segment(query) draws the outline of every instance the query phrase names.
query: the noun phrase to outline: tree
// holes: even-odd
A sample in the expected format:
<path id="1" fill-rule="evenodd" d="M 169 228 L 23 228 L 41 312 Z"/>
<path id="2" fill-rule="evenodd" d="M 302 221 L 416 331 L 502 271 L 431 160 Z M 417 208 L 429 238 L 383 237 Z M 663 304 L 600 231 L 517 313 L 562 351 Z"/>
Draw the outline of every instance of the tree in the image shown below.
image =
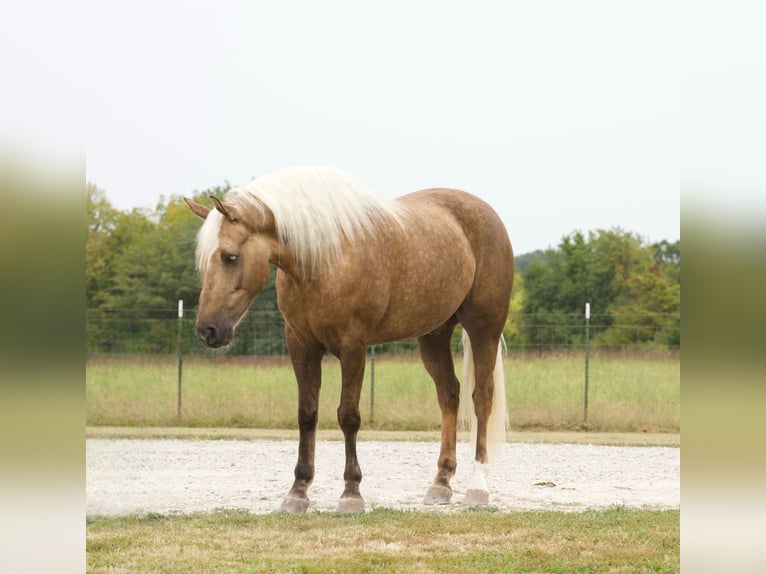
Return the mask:
<path id="1" fill-rule="evenodd" d="M 113 273 L 106 292 L 102 294 L 100 307 L 108 312 L 115 322 L 119 323 L 120 332 L 115 334 L 115 338 L 130 343 L 121 350 L 133 350 L 145 352 L 165 352 L 175 346 L 175 324 L 166 320 L 174 317 L 177 299 L 183 299 L 187 309 L 196 308 L 198 299 L 199 280 L 194 261 L 195 237 L 200 223 L 178 196 L 166 201 L 162 200 L 154 211 L 138 209 L 121 213 L 112 232 L 113 244 L 119 247 L 112 250 L 113 262 Z"/>
<path id="2" fill-rule="evenodd" d="M 122 216 L 119 227 L 114 232 L 125 247 L 117 254 L 115 264 L 115 277 L 106 301 L 109 307 L 131 309 L 174 309 L 177 299 L 183 299 L 189 307 L 196 307 L 199 288 L 199 281 L 194 262 L 195 238 L 201 221 L 190 212 L 180 198 L 174 197 L 166 203 L 161 203 L 153 213 L 135 210 Z"/>
<path id="3" fill-rule="evenodd" d="M 666 239 L 652 245 L 654 252 L 654 260 L 659 265 L 662 272 L 678 284 L 680 283 L 681 249 L 680 240 L 670 243 Z"/>
<path id="4" fill-rule="evenodd" d="M 579 231 L 563 237 L 557 249 L 547 249 L 542 256 L 531 259 L 523 275 L 525 324 L 521 331 L 524 344 L 543 347 L 577 345 L 582 341 L 583 310 L 586 302 L 590 302 L 595 321 L 594 343 L 606 346 L 645 345 L 680 345 L 680 286 L 674 277 L 680 278 L 680 244 L 663 243 L 650 246 L 638 235 L 615 228 L 588 233 L 587 238 Z"/>
<path id="5" fill-rule="evenodd" d="M 86 256 L 85 279 L 86 306 L 90 308 L 103 303 L 103 296 L 113 275 L 113 254 L 118 247 L 113 239 L 112 235 L 120 213 L 109 202 L 104 192 L 91 183 L 86 183 L 86 239 L 85 252 Z"/>
<path id="6" fill-rule="evenodd" d="M 519 325 L 516 319 L 523 309 L 524 305 L 524 294 L 523 279 L 522 275 L 519 271 L 515 271 L 513 288 L 509 305 L 509 309 L 504 326 L 503 332 L 506 342 L 509 346 L 521 346 L 522 336 Z"/>

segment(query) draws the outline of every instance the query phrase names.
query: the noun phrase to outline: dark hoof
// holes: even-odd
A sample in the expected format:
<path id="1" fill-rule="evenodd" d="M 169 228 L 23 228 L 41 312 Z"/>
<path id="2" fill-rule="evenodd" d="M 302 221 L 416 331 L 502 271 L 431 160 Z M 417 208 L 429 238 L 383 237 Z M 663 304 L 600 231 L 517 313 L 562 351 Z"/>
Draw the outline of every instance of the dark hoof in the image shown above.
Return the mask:
<path id="1" fill-rule="evenodd" d="M 360 496 L 359 498 L 353 497 L 342 497 L 339 501 L 337 509 L 337 513 L 357 514 L 365 512 L 365 505 L 364 501 Z"/>
<path id="2" fill-rule="evenodd" d="M 466 491 L 466 492 L 463 504 L 467 506 L 484 506 L 488 505 L 489 501 L 489 492 L 482 490 L 470 489 Z"/>
<path id="3" fill-rule="evenodd" d="M 449 487 L 441 485 L 431 485 L 426 492 L 423 503 L 427 505 L 440 505 L 447 504 L 450 502 L 452 495 L 452 489 Z"/>
<path id="4" fill-rule="evenodd" d="M 282 512 L 297 514 L 306 512 L 309 506 L 309 498 L 302 498 L 287 496 L 282 501 L 279 511 Z"/>

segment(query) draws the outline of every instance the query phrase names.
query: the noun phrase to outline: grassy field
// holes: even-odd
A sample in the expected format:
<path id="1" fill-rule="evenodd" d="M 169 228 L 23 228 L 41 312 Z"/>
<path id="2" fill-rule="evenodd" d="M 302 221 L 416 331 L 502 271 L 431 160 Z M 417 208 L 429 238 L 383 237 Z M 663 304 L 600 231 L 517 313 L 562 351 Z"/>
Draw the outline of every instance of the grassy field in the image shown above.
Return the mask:
<path id="1" fill-rule="evenodd" d="M 255 516 L 242 511 L 222 511 L 184 516 L 147 515 L 143 517 L 89 518 L 87 522 L 87 572 L 183 572 L 187 573 L 260 572 L 330 573 L 335 572 L 414 572 L 418 573 L 479 572 L 679 572 L 680 555 L 680 511 L 637 511 L 616 507 L 607 511 L 576 513 L 544 512 L 501 513 L 485 510 L 449 514 L 378 510 L 359 516 L 324 514 Z"/>
<path id="2" fill-rule="evenodd" d="M 89 426 L 166 426 L 296 429 L 297 391 L 292 371 L 286 361 L 272 360 L 192 359 L 183 364 L 182 418 L 177 417 L 177 370 L 174 358 L 122 358 L 100 357 L 90 359 L 86 366 L 86 421 Z M 508 406 L 513 430 L 585 430 L 605 432 L 680 432 L 680 359 L 676 356 L 605 355 L 591 356 L 588 422 L 583 424 L 584 361 L 581 355 L 522 355 L 507 357 L 505 361 Z M 432 382 L 416 358 L 379 357 L 375 364 L 374 421 L 370 421 L 370 375 L 368 366 L 361 404 L 364 429 L 408 431 L 428 431 L 440 428 L 440 415 Z M 335 412 L 340 394 L 340 372 L 338 360 L 328 357 L 324 362 L 319 425 L 321 429 L 337 429 Z"/>

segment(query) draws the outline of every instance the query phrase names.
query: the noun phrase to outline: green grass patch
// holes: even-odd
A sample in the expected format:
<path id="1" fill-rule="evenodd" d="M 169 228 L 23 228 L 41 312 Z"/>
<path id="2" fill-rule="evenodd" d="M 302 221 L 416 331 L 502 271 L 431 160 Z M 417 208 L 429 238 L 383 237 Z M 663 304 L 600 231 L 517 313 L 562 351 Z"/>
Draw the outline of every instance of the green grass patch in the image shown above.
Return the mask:
<path id="1" fill-rule="evenodd" d="M 89 572 L 184 572 L 193 573 L 238 572 L 414 572 L 418 573 L 481 572 L 679 572 L 680 521 L 679 510 L 641 511 L 617 507 L 608 510 L 577 513 L 543 512 L 497 513 L 490 510 L 466 511 L 451 514 L 378 510 L 358 516 L 313 513 L 298 516 L 278 514 L 258 516 L 241 511 L 222 511 L 181 516 L 152 515 L 87 519 L 87 568 Z"/>
<path id="2" fill-rule="evenodd" d="M 297 389 L 292 370 L 287 361 L 270 359 L 251 360 L 191 359 L 184 363 L 182 385 L 182 415 L 177 417 L 177 368 L 173 358 L 131 358 L 97 357 L 86 363 L 86 423 L 91 426 L 167 426 L 296 429 Z M 582 356 L 568 355 L 541 356 L 520 354 L 505 358 L 507 398 L 513 430 L 585 430 L 605 432 L 680 432 L 680 358 L 667 356 L 617 356 L 605 354 L 591 357 L 588 422 L 583 422 L 584 362 Z M 441 418 L 432 382 L 417 359 L 379 356 L 375 365 L 374 418 L 371 424 L 369 365 L 360 406 L 364 429 L 395 431 L 433 431 L 440 427 Z M 340 368 L 337 360 L 330 357 L 324 360 L 319 419 L 319 429 L 337 429 L 336 411 L 340 393 Z"/>
<path id="3" fill-rule="evenodd" d="M 568 355 L 550 356 L 528 356 L 517 359 L 506 359 L 505 368 L 508 405 L 513 429 L 573 430 L 577 429 L 607 432 L 680 432 L 680 359 L 666 356 L 606 355 L 591 357 L 589 369 L 589 390 L 588 421 L 584 422 L 584 361 L 582 357 Z"/>

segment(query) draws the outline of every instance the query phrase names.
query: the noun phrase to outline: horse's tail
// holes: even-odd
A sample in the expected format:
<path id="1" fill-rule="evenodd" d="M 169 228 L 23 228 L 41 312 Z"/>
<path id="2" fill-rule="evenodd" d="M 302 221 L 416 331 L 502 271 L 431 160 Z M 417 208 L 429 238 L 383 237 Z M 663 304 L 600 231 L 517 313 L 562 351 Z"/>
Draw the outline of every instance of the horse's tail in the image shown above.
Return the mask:
<path id="1" fill-rule="evenodd" d="M 505 383 L 503 364 L 503 354 L 505 343 L 501 334 L 493 375 L 493 390 L 492 407 L 487 427 L 487 448 L 490 461 L 495 460 L 506 438 L 506 432 L 510 427 L 506 404 Z M 468 427 L 470 431 L 471 444 L 476 445 L 477 423 L 472 397 L 476 382 L 473 354 L 469 336 L 463 329 L 462 342 L 464 355 L 463 360 L 463 383 L 461 387 L 460 418 L 463 428 Z"/>

